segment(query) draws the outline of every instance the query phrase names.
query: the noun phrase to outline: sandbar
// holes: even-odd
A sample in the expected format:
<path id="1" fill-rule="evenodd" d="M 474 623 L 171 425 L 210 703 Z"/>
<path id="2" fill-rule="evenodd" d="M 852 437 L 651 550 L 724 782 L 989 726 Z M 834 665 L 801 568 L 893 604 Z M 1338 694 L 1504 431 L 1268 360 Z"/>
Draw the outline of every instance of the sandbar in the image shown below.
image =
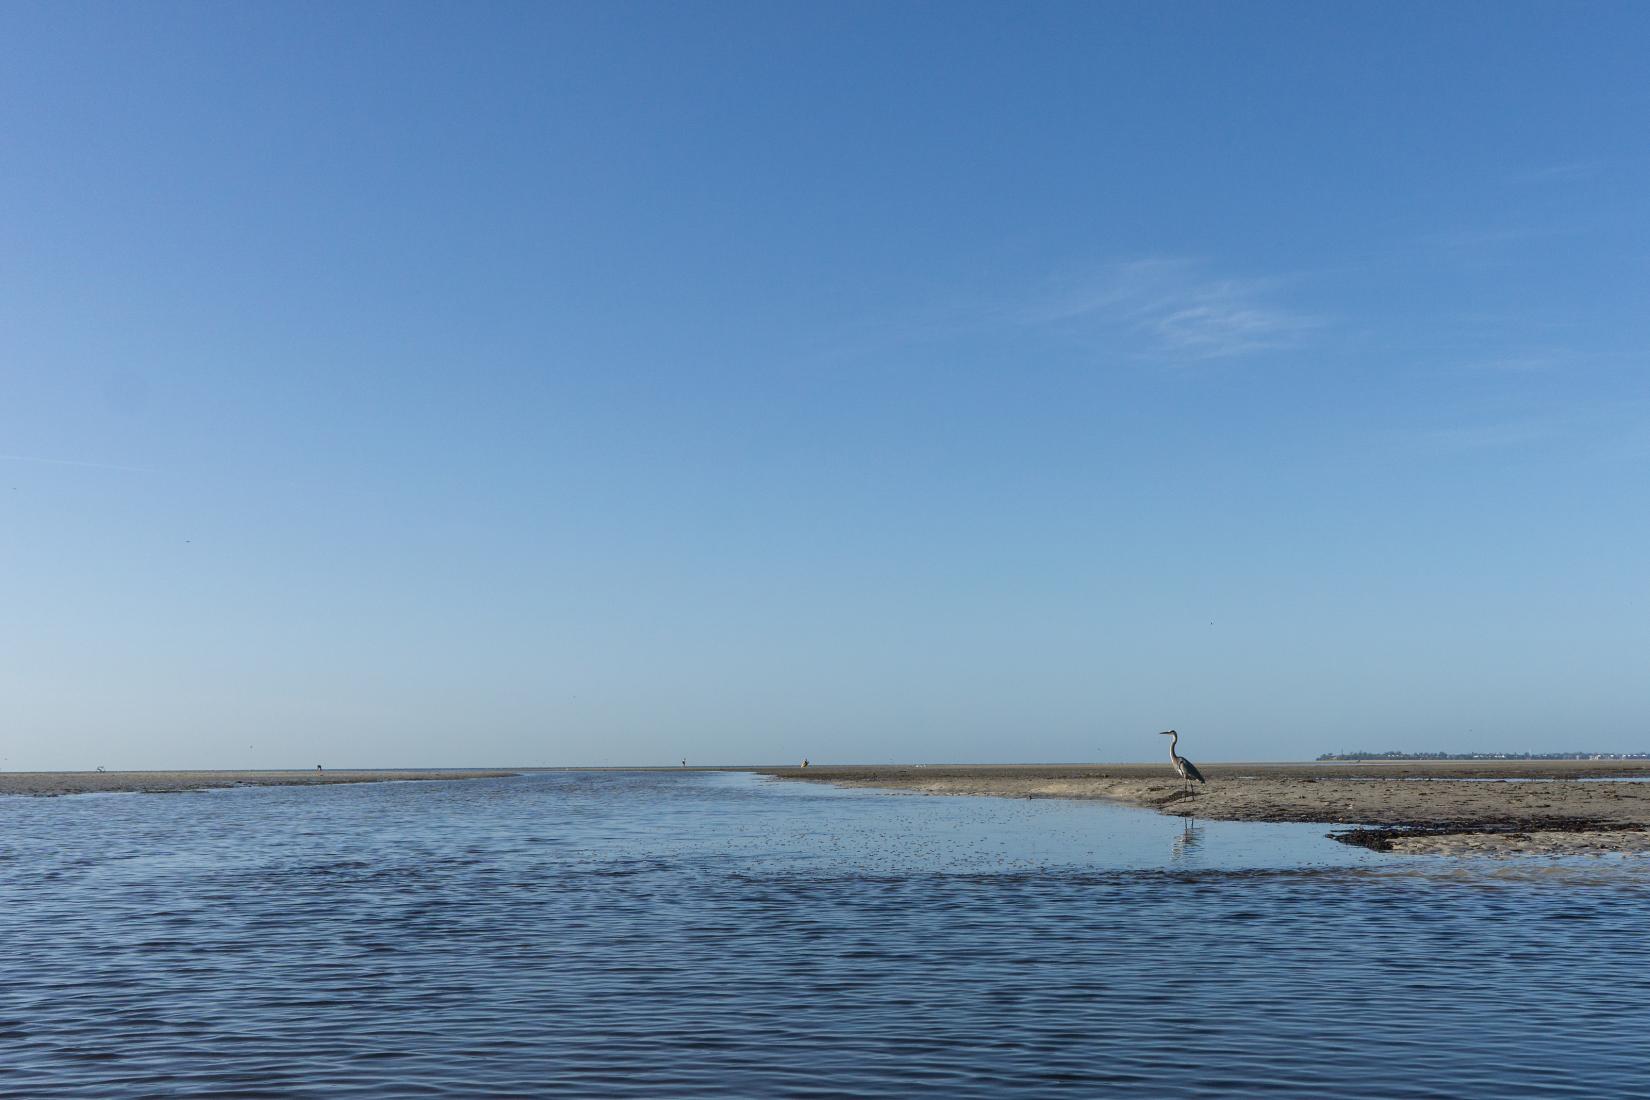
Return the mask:
<path id="1" fill-rule="evenodd" d="M 1154 764 L 966 766 L 819 766 L 760 770 L 774 777 L 933 794 L 1033 798 L 1109 799 L 1178 816 L 1218 820 L 1320 823 L 1336 827 L 1333 838 L 1378 850 L 1428 854 L 1650 854 L 1650 781 L 1650 760 L 1322 762 L 1306 763 L 1222 763 L 1199 765 L 1209 782 L 1186 793 L 1166 761 Z"/>

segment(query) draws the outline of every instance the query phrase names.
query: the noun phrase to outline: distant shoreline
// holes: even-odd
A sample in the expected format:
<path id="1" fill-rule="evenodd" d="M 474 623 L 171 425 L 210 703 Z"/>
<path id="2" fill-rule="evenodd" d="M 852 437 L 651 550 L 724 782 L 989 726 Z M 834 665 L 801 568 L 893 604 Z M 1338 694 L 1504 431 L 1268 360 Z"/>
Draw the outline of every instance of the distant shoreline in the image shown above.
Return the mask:
<path id="1" fill-rule="evenodd" d="M 522 774 L 522 770 L 442 769 L 343 769 L 335 771 L 275 770 L 76 772 L 0 772 L 0 794 L 42 797 L 95 793 L 174 793 L 241 786 L 301 786 L 398 781 L 432 781 L 510 777 Z"/>
<path id="2" fill-rule="evenodd" d="M 976 766 L 822 766 L 757 770 L 772 777 L 931 794 L 1031 798 L 1108 799 L 1173 815 L 1237 821 L 1318 823 L 1338 827 L 1334 839 L 1378 850 L 1433 854 L 1557 854 L 1650 853 L 1650 783 L 1618 780 L 1650 780 L 1650 760 L 1508 760 L 1201 764 L 1209 782 L 1187 795 L 1166 761 L 1160 764 Z"/>

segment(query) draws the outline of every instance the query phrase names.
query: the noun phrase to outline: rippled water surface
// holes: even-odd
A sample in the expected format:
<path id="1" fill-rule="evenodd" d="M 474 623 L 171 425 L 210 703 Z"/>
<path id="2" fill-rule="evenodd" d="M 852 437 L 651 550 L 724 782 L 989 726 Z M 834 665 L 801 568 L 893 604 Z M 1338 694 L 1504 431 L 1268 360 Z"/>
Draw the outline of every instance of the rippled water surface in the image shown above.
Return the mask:
<path id="1" fill-rule="evenodd" d="M 1385 856 L 1333 844 L 1315 826 L 1197 825 L 1098 803 L 893 796 L 711 773 L 551 773 L 515 779 L 0 801 L 0 1093 L 9 1096 L 1135 1096 L 1650 1097 L 1650 877 L 1642 860 L 1476 865 Z"/>

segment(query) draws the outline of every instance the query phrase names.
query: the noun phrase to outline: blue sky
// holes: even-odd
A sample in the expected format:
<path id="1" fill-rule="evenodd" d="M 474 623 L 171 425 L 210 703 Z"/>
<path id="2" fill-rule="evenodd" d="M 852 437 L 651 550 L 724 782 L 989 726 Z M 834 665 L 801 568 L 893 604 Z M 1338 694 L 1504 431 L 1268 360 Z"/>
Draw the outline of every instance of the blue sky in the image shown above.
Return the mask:
<path id="1" fill-rule="evenodd" d="M 1177 725 L 1193 759 L 1294 758 L 1342 748 L 1650 749 L 1650 146 L 1649 11 L 1640 5 L 760 5 L 9 5 L 0 14 L 0 768 L 721 762 L 1138 759 L 1162 754 L 1154 731 Z"/>

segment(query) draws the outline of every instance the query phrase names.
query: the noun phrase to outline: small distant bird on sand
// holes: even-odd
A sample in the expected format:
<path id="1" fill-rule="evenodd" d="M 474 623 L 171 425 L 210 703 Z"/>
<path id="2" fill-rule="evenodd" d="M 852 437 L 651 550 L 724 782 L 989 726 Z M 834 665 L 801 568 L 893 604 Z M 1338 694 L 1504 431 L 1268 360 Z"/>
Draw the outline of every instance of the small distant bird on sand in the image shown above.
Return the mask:
<path id="1" fill-rule="evenodd" d="M 1160 732 L 1161 736 L 1171 736 L 1170 757 L 1176 772 L 1183 781 L 1183 791 L 1190 791 L 1189 785 L 1192 779 L 1202 784 L 1207 782 L 1194 764 L 1177 753 L 1178 733 L 1174 730 Z"/>

